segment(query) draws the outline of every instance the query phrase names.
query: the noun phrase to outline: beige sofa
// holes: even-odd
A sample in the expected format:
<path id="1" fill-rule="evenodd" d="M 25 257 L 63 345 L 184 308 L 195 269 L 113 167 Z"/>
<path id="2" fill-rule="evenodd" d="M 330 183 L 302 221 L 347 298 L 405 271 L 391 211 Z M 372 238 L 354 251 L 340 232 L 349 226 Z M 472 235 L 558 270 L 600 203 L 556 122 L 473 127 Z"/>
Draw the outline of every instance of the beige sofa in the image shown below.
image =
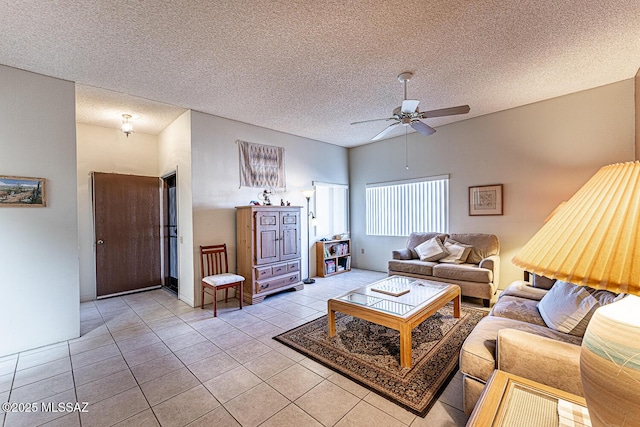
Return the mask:
<path id="1" fill-rule="evenodd" d="M 477 402 L 486 382 L 496 368 L 578 395 L 583 395 L 579 366 L 579 359 L 582 337 L 559 332 L 547 327 L 537 308 L 538 303 L 551 287 L 554 281 L 533 275 L 532 283 L 521 281 L 515 282 L 502 292 L 489 315 L 480 321 L 465 341 L 462 347 L 460 357 L 460 369 L 463 375 L 463 397 L 465 413 L 470 414 Z"/>
<path id="2" fill-rule="evenodd" d="M 388 263 L 388 274 L 430 279 L 459 285 L 463 296 L 481 298 L 487 308 L 498 287 L 500 264 L 499 250 L 500 248 L 498 238 L 491 234 L 453 234 L 431 233 L 411 233 L 409 237 L 405 248 L 392 251 L 392 259 Z M 436 236 L 443 242 L 448 238 L 473 247 L 465 263 L 457 264 L 421 261 L 414 248 Z"/>

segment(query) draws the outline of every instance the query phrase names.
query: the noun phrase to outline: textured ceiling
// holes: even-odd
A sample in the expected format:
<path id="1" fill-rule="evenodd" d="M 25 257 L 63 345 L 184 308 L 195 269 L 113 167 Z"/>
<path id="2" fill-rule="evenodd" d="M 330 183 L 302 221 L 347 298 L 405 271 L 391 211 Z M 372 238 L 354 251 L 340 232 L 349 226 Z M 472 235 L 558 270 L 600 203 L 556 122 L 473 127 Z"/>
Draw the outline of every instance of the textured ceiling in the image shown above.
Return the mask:
<path id="1" fill-rule="evenodd" d="M 78 82 L 78 121 L 108 126 L 106 114 L 116 114 L 112 121 L 116 127 L 124 110 L 140 116 L 137 130 L 142 131 L 143 119 L 157 122 L 148 132 L 155 133 L 183 111 L 163 104 L 187 108 L 343 146 L 362 145 L 386 126 L 385 121 L 351 126 L 352 121 L 388 117 L 402 99 L 402 87 L 395 77 L 404 70 L 416 73 L 408 87 L 409 97 L 420 100 L 421 111 L 469 103 L 472 112 L 465 116 L 425 120 L 432 127 L 634 77 L 640 65 L 640 2 L 636 0 L 565 1 L 535 0 L 524 1 L 416 0 L 394 1 L 302 0 L 165 1 L 97 0 L 75 1 L 8 0 L 0 2 L 0 64 Z M 387 136 L 392 137 L 403 133 L 399 130 Z M 156 113 L 165 119 L 151 119 Z M 109 89 L 115 95 L 95 88 Z"/>
<path id="2" fill-rule="evenodd" d="M 78 84 L 76 88 L 76 122 L 85 123 L 99 126 L 120 128 L 122 123 L 122 114 L 131 114 L 134 125 L 134 131 L 148 134 L 157 135 L 187 109 L 142 98 L 90 86 Z"/>

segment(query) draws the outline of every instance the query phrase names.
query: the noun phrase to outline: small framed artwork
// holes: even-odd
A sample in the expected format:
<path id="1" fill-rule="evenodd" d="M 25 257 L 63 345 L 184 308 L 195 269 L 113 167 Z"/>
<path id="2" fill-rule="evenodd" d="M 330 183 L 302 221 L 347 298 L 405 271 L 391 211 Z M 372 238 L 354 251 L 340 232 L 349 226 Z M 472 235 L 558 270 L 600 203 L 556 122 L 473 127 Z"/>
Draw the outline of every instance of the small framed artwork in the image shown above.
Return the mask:
<path id="1" fill-rule="evenodd" d="M 488 215 L 503 215 L 503 184 L 497 184 L 495 185 L 477 186 L 469 187 L 469 216 Z"/>
<path id="2" fill-rule="evenodd" d="M 45 178 L 18 177 L 10 176 L 0 176 L 0 207 L 42 207 L 46 206 L 45 191 Z"/>

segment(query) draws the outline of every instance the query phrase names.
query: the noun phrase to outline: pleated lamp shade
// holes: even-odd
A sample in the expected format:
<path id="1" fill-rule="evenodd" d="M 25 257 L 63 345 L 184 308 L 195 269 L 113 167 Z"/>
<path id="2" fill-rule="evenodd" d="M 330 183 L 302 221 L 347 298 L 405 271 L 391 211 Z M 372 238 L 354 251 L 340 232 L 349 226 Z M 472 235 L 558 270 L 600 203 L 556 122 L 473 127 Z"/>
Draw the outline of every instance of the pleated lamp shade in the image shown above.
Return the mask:
<path id="1" fill-rule="evenodd" d="M 604 166 L 532 237 L 513 259 L 514 264 L 530 272 L 580 285 L 622 293 L 640 294 L 640 161 Z"/>
<path id="2" fill-rule="evenodd" d="M 615 303 L 600 308 L 594 313 L 583 339 L 580 360 L 580 368 L 584 393 L 593 426 L 609 426 L 613 425 L 640 426 L 640 299 L 636 295 L 640 295 L 640 161 L 604 166 L 562 207 L 558 210 L 518 253 L 513 259 L 514 264 L 530 272 L 580 285 L 620 293 L 632 294 Z"/>

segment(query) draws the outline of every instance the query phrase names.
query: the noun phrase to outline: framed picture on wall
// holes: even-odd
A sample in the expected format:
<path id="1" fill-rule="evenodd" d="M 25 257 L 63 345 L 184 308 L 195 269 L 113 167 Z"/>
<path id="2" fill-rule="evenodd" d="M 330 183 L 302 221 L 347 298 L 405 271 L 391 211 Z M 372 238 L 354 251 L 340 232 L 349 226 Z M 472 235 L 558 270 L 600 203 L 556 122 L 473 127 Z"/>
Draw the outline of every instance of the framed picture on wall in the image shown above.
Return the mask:
<path id="1" fill-rule="evenodd" d="M 490 185 L 469 187 L 469 216 L 492 215 L 503 215 L 503 184 L 497 184 L 495 185 Z"/>
<path id="2" fill-rule="evenodd" d="M 6 176 L 0 176 L 0 207 L 42 207 L 46 206 L 45 189 L 45 178 L 37 178 Z"/>

